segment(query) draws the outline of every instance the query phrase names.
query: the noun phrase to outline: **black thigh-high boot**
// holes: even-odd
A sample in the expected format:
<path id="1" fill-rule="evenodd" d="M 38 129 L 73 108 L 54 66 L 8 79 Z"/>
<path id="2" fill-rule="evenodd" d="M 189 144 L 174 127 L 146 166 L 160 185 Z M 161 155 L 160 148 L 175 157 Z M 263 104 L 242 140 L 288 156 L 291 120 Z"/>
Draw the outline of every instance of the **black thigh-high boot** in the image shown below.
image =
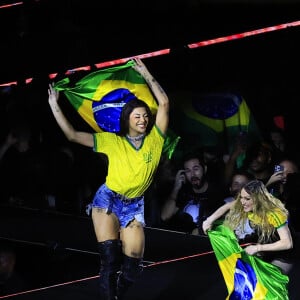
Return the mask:
<path id="1" fill-rule="evenodd" d="M 136 280 L 140 275 L 143 270 L 142 259 L 143 258 L 135 258 L 124 255 L 123 258 L 123 263 L 121 269 L 121 271 L 118 277 L 117 286 L 117 299 L 119 300 L 123 299 L 124 295 L 128 289 Z"/>
<path id="2" fill-rule="evenodd" d="M 116 300 L 116 291 L 118 272 L 120 269 L 122 261 L 122 257 L 121 240 L 108 240 L 103 242 L 99 242 L 98 244 L 100 256 L 100 275 L 99 279 L 100 283 L 100 290 L 101 300 Z"/>

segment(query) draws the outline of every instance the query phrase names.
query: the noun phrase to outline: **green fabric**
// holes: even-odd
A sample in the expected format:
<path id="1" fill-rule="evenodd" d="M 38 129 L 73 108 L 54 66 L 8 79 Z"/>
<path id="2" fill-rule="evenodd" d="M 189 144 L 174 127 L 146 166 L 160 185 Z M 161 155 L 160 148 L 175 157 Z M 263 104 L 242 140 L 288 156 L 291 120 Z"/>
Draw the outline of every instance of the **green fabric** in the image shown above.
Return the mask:
<path id="1" fill-rule="evenodd" d="M 274 300 L 288 300 L 288 291 L 287 287 L 289 280 L 288 276 L 284 275 L 278 267 L 264 261 L 256 256 L 248 255 L 239 244 L 233 231 L 223 225 L 217 225 L 214 229 L 209 231 L 208 235 L 216 257 L 224 279 L 228 290 L 228 295 L 226 299 L 232 300 L 237 299 Z"/>
<path id="2" fill-rule="evenodd" d="M 133 67 L 134 62 L 130 61 L 125 64 L 96 71 L 85 76 L 73 84 L 69 78 L 65 78 L 55 83 L 54 88 L 59 91 L 63 91 L 67 99 L 83 119 L 97 132 L 107 131 L 114 132 L 119 131 L 120 115 L 123 105 L 134 97 L 138 98 L 147 103 L 153 114 L 156 114 L 158 105 L 156 100 L 153 95 L 145 80 Z M 170 159 L 173 155 L 176 147 L 180 138 L 170 128 L 167 132 L 163 149 L 163 153 Z"/>

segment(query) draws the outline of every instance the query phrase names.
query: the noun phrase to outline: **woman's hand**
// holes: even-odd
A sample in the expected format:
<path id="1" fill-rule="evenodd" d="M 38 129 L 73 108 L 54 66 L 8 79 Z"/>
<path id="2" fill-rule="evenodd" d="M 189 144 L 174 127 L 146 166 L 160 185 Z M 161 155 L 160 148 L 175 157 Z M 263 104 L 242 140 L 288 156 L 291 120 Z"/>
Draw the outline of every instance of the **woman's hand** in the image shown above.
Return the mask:
<path id="1" fill-rule="evenodd" d="M 134 69 L 144 77 L 149 76 L 150 73 L 149 72 L 147 68 L 144 63 L 143 63 L 141 59 L 137 58 L 133 58 L 132 60 L 133 60 L 135 64 L 133 66 Z"/>
<path id="2" fill-rule="evenodd" d="M 177 191 L 179 191 L 183 185 L 184 183 L 185 185 L 185 172 L 184 170 L 180 170 L 178 171 L 177 171 L 174 184 L 174 189 Z"/>
<path id="3" fill-rule="evenodd" d="M 283 171 L 280 171 L 273 173 L 270 177 L 267 183 L 266 182 L 266 187 L 268 187 L 274 184 L 274 183 L 281 182 L 283 178 Z"/>
<path id="4" fill-rule="evenodd" d="M 212 223 L 208 221 L 210 220 L 207 219 L 203 221 L 202 225 L 202 229 L 205 235 L 206 233 L 207 235 L 207 231 L 210 230 L 211 230 L 212 226 Z"/>
<path id="5" fill-rule="evenodd" d="M 244 248 L 245 252 L 250 255 L 254 255 L 258 253 L 260 248 L 260 244 L 256 244 L 254 245 L 250 245 Z"/>
<path id="6" fill-rule="evenodd" d="M 48 93 L 48 101 L 50 105 L 52 104 L 56 104 L 59 98 L 59 93 L 58 91 L 54 89 L 53 84 L 49 84 Z"/>

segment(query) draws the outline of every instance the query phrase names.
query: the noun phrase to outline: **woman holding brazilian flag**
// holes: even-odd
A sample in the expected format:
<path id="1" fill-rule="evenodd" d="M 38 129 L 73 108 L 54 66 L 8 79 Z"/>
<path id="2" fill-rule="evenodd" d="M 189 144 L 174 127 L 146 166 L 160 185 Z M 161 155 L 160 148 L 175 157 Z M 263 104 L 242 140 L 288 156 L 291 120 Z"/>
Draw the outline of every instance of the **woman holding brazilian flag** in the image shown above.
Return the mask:
<path id="1" fill-rule="evenodd" d="M 69 80 L 65 79 L 55 84 L 50 84 L 48 92 L 49 96 L 48 102 L 55 118 L 68 140 L 89 147 L 95 151 L 103 153 L 107 156 L 109 162 L 106 182 L 100 186 L 94 197 L 92 205 L 92 219 L 100 253 L 100 287 L 101 299 L 121 299 L 127 289 L 141 273 L 145 239 L 144 234 L 144 194 L 152 182 L 161 158 L 169 121 L 169 100 L 167 95 L 140 59 L 135 58 L 123 66 L 97 71 L 79 80 L 74 87 L 70 87 Z M 97 133 L 78 132 L 70 123 L 62 111 L 58 103 L 59 91 L 63 91 L 71 103 Z"/>
<path id="2" fill-rule="evenodd" d="M 208 235 L 216 256 L 228 290 L 228 295 L 226 299 L 279 300 L 289 300 L 287 287 L 289 280 L 287 275 L 291 270 L 293 262 L 293 241 L 290 229 L 288 223 L 288 212 L 281 201 L 270 194 L 262 182 L 258 180 L 253 180 L 244 185 L 234 201 L 225 204 L 219 208 L 203 222 L 203 231 Z M 253 237 L 251 243 L 242 248 L 239 244 L 234 232 L 243 223 L 248 219 L 256 233 Z M 225 215 L 224 223 L 218 225 L 216 221 Z"/>

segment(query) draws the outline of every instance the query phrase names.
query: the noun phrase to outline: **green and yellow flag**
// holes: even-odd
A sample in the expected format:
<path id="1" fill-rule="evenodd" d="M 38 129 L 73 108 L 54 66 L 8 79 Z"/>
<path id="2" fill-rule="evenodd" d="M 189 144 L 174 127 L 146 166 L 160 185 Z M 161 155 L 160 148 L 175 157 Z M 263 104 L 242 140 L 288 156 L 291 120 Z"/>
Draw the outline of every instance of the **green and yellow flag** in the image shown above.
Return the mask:
<path id="1" fill-rule="evenodd" d="M 244 299 L 251 300 L 289 300 L 287 287 L 289 280 L 288 276 L 284 275 L 278 267 L 264 261 L 256 256 L 252 256 L 247 254 L 238 243 L 234 232 L 224 225 L 217 225 L 213 230 L 208 231 L 208 235 L 228 290 L 228 295 L 225 300 L 240 300 Z"/>
<path id="2" fill-rule="evenodd" d="M 54 84 L 54 88 L 64 93 L 72 105 L 86 122 L 97 132 L 105 131 L 114 132 L 119 132 L 119 127 L 120 113 L 123 107 L 127 102 L 136 97 L 142 100 L 148 104 L 152 112 L 155 114 L 157 109 L 157 104 L 143 77 L 132 68 L 134 62 L 129 60 L 126 64 L 96 71 L 91 73 L 79 80 L 72 86 L 68 77 Z"/>
<path id="3" fill-rule="evenodd" d="M 171 96 L 175 103 L 174 116 L 175 123 L 171 125 L 179 135 L 189 138 L 193 145 L 204 146 L 218 146 L 226 152 L 230 152 L 237 139 L 243 133 L 243 138 L 247 137 L 247 142 L 251 143 L 261 139 L 261 134 L 254 117 L 245 100 L 241 95 L 223 92 L 215 93 L 201 93 L 190 91 L 182 90 Z"/>
<path id="4" fill-rule="evenodd" d="M 85 121 L 97 132 L 107 131 L 110 132 L 118 132 L 120 129 L 120 116 L 122 108 L 125 104 L 134 98 L 139 98 L 148 104 L 153 114 L 156 114 L 158 105 L 144 78 L 133 68 L 134 61 L 129 61 L 125 64 L 92 72 L 76 82 L 72 84 L 69 78 L 63 79 L 54 84 L 54 88 L 59 91 L 63 91 L 67 99 Z M 163 152 L 171 158 L 180 137 L 169 130 L 165 143 Z"/>

